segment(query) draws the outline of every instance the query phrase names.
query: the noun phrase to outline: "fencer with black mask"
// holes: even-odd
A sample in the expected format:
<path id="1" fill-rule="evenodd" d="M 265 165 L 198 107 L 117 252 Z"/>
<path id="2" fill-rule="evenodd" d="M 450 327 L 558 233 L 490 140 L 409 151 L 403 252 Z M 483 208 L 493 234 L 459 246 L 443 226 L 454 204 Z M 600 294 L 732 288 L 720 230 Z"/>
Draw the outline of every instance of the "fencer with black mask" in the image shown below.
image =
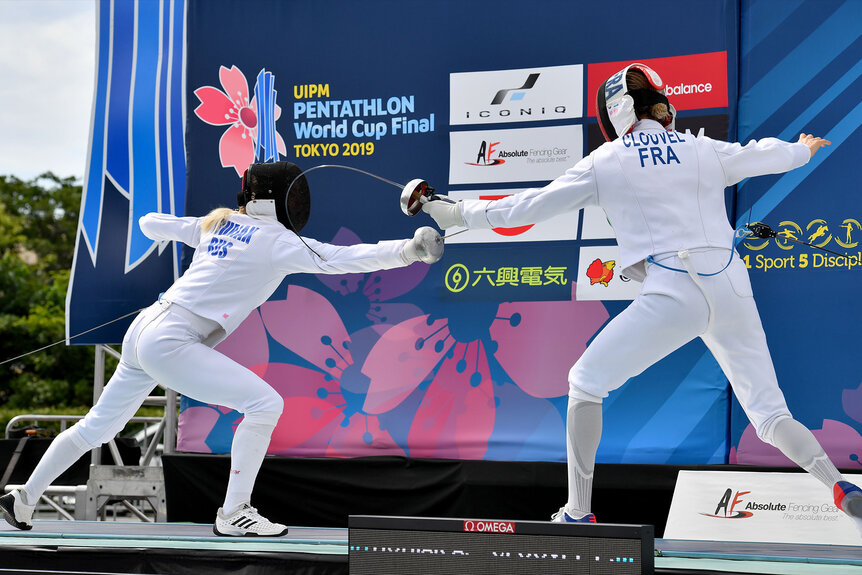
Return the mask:
<path id="1" fill-rule="evenodd" d="M 573 214 L 587 206 L 601 206 L 613 227 L 619 247 L 622 273 L 643 283 L 638 297 L 602 329 L 570 371 L 567 422 L 568 501 L 552 518 L 556 522 L 594 522 L 591 500 L 595 456 L 602 431 L 602 399 L 655 362 L 699 336 L 716 359 L 760 438 L 778 449 L 833 491 L 835 502 L 862 528 L 862 492 L 843 478 L 810 431 L 792 417 L 780 390 L 745 266 L 734 248 L 734 230 L 727 219 L 724 190 L 748 177 L 781 173 L 803 166 L 828 141 L 802 133 L 795 144 L 768 137 L 742 145 L 674 131 L 675 110 L 668 102 L 660 76 L 646 65 L 634 63 L 610 77 L 597 91 L 598 124 L 608 141 L 548 185 L 493 201 L 422 198 L 422 208 L 444 229 L 455 226 L 477 229 L 524 226 L 564 213 Z"/>
<path id="2" fill-rule="evenodd" d="M 0 497 L 0 510 L 8 522 L 19 529 L 31 529 L 34 506 L 50 484 L 86 452 L 112 439 L 124 426 L 158 383 L 190 398 L 235 409 L 244 416 L 236 431 L 231 448 L 231 469 L 225 498 L 213 524 L 214 534 L 228 536 L 279 536 L 287 532 L 287 526 L 267 520 L 251 504 L 252 489 L 283 407 L 283 398 L 258 375 L 211 348 L 236 329 L 253 310 L 266 301 L 287 275 L 299 273 L 330 274 L 361 273 L 403 267 L 415 262 L 434 263 L 443 255 L 443 241 L 431 227 L 418 228 L 413 238 L 339 247 L 298 236 L 310 214 L 310 193 L 299 168 L 288 161 L 251 165 L 244 176 L 237 209 L 217 208 L 204 217 L 177 217 L 153 212 L 138 220 L 144 235 L 158 242 L 180 241 L 196 250 L 188 268 L 157 301 L 137 316 L 125 334 L 119 365 L 95 405 L 82 420 L 56 437 L 22 489 Z"/>

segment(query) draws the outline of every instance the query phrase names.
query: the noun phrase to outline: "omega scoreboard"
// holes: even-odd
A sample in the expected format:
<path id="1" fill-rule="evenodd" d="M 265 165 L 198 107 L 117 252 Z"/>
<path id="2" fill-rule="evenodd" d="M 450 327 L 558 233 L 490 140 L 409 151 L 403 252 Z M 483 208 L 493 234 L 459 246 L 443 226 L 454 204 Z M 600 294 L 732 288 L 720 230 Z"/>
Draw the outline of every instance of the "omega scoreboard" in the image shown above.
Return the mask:
<path id="1" fill-rule="evenodd" d="M 367 516 L 349 516 L 348 527 L 350 575 L 499 575 L 530 574 L 637 575 L 654 573 L 654 531 L 651 525 L 593 524 L 561 524 L 546 522 L 466 519 Z"/>

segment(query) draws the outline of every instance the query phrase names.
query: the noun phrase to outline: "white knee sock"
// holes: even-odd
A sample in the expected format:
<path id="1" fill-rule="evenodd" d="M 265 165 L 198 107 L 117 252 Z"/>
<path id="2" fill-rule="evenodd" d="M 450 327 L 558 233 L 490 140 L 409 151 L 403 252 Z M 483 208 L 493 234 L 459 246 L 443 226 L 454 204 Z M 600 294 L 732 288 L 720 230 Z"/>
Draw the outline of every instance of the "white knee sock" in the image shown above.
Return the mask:
<path id="1" fill-rule="evenodd" d="M 227 515 L 235 511 L 244 503 L 250 503 L 251 496 L 256 478 L 265 456 L 275 424 L 271 414 L 248 414 L 238 427 L 233 439 L 231 451 L 231 465 L 230 476 L 223 506 L 223 513 Z M 275 414 L 274 421 L 277 422 L 279 414 Z"/>
<path id="2" fill-rule="evenodd" d="M 569 514 L 578 517 L 590 513 L 595 456 L 602 432 L 602 404 L 569 397 L 567 412 L 567 448 L 568 498 L 566 509 Z"/>
<path id="3" fill-rule="evenodd" d="M 834 484 L 843 478 L 829 458 L 813 434 L 803 425 L 794 419 L 787 417 L 777 422 L 772 436 L 772 444 L 786 456 L 819 480 L 831 490 Z"/>
<path id="4" fill-rule="evenodd" d="M 65 471 L 93 447 L 86 446 L 84 442 L 77 434 L 74 426 L 59 434 L 51 443 L 22 490 L 25 496 L 25 503 L 32 505 L 37 503 L 44 491 Z"/>

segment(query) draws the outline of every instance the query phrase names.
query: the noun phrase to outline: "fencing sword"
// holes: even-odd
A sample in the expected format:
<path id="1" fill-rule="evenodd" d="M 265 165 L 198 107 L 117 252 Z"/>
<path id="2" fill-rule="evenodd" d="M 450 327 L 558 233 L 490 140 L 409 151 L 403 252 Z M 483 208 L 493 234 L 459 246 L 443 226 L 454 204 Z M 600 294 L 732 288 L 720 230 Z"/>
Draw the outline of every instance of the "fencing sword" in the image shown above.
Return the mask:
<path id="1" fill-rule="evenodd" d="M 290 220 L 290 211 L 287 206 L 289 195 L 295 183 L 306 174 L 321 169 L 342 169 L 360 173 L 395 187 L 401 190 L 400 198 L 401 208 L 406 215 L 413 216 L 419 212 L 423 203 L 430 201 L 433 197 L 434 188 L 430 186 L 426 180 L 420 179 L 414 179 L 406 184 L 402 184 L 368 171 L 350 166 L 335 164 L 323 164 L 310 167 L 300 172 L 289 185 L 285 197 L 285 211 L 291 226 L 295 228 Z M 301 236 L 297 234 L 303 244 L 323 261 L 327 260 L 305 243 Z M 465 229 L 440 237 L 441 241 L 469 230 Z"/>

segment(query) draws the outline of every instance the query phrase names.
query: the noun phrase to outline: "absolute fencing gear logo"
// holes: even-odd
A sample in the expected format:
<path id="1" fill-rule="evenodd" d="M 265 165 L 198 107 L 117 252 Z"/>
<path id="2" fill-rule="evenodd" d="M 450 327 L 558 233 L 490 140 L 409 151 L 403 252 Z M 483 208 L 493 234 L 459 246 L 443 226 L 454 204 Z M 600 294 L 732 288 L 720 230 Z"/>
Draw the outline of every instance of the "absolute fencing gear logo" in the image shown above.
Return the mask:
<path id="1" fill-rule="evenodd" d="M 475 162 L 465 162 L 466 164 L 476 166 L 495 166 L 505 163 L 505 160 L 499 158 L 492 158 L 493 153 L 499 153 L 495 148 L 502 142 L 492 142 L 489 144 L 486 140 L 482 140 L 478 150 Z"/>
<path id="2" fill-rule="evenodd" d="M 750 493 L 750 491 L 737 491 L 734 493 L 729 487 L 721 497 L 713 513 L 701 513 L 701 515 L 718 518 L 736 519 L 752 517 L 753 513 L 741 509 L 737 511 L 737 506 L 744 503 L 742 497 Z"/>
<path id="3" fill-rule="evenodd" d="M 714 513 L 700 513 L 701 515 L 724 519 L 741 519 L 753 517 L 755 511 L 775 511 L 784 512 L 788 510 L 788 504 L 777 502 L 759 502 L 746 500 L 742 497 L 751 493 L 751 491 L 737 491 L 734 493 L 732 489 L 728 488 L 720 498 L 715 509 Z"/>

